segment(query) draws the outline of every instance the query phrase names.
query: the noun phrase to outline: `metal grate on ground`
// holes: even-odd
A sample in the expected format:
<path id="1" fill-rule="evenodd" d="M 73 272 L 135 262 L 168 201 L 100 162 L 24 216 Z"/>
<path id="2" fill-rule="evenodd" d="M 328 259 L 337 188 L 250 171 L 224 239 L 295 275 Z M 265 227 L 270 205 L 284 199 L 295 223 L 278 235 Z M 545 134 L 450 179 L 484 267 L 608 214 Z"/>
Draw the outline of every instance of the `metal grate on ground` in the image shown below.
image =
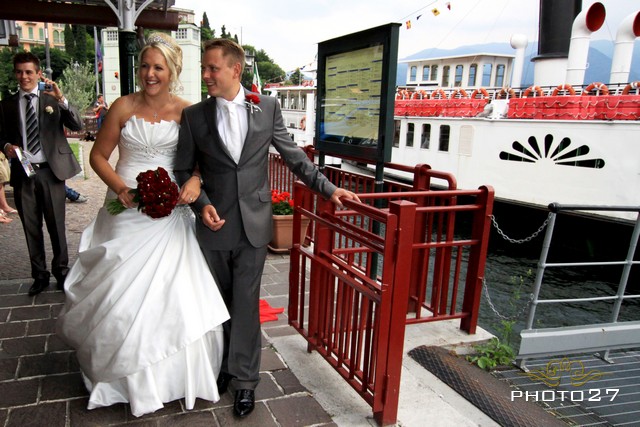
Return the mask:
<path id="1" fill-rule="evenodd" d="M 540 359 L 528 359 L 527 364 L 531 376 L 516 368 L 493 372 L 496 377 L 525 394 L 529 392 L 529 399 L 544 403 L 548 410 L 571 425 L 582 426 L 640 426 L 640 350 L 617 350 L 609 353 L 610 363 L 592 354 L 567 356 L 565 360 L 559 356 Z M 550 386 L 545 383 L 551 381 L 559 384 Z"/>

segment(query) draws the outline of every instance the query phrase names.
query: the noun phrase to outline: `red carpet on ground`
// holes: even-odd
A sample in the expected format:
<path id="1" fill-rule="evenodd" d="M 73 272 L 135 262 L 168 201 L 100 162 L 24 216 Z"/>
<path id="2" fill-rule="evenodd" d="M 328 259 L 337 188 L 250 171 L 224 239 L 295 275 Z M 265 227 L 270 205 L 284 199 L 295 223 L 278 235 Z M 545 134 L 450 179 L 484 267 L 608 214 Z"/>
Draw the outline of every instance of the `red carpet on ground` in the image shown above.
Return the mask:
<path id="1" fill-rule="evenodd" d="M 278 321 L 278 314 L 284 313 L 284 308 L 275 308 L 271 307 L 269 303 L 266 300 L 260 299 L 260 304 L 259 308 L 260 312 L 260 323 L 264 323 L 270 321 Z"/>

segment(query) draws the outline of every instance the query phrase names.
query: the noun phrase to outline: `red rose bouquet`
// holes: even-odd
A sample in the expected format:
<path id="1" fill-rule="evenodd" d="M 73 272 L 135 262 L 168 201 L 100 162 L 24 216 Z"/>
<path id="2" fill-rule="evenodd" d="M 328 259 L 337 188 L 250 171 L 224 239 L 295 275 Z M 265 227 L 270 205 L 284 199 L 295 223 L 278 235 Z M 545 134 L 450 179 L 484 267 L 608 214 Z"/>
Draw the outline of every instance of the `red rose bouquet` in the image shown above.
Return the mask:
<path id="1" fill-rule="evenodd" d="M 289 215 L 293 214 L 294 208 L 293 210 L 294 202 L 290 193 L 285 191 L 280 193 L 278 190 L 272 190 L 272 211 L 273 215 Z"/>
<path id="2" fill-rule="evenodd" d="M 131 189 L 130 193 L 134 194 L 134 202 L 138 202 L 138 210 L 155 219 L 164 217 L 170 214 L 177 204 L 179 193 L 177 184 L 172 182 L 166 170 L 159 166 L 157 169 L 139 173 L 136 179 L 138 183 L 136 189 Z M 117 215 L 126 209 L 119 200 L 113 200 L 108 203 L 107 208 L 108 212 L 113 215 Z"/>

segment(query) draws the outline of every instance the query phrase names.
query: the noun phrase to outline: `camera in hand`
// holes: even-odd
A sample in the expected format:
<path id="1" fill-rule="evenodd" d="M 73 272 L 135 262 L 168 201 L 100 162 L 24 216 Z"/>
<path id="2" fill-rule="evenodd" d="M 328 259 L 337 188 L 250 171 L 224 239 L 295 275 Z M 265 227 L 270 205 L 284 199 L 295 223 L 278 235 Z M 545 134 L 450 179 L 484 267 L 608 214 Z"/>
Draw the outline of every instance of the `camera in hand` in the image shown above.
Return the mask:
<path id="1" fill-rule="evenodd" d="M 53 90 L 53 86 L 42 81 L 38 82 L 38 90 L 41 91 L 51 91 Z"/>

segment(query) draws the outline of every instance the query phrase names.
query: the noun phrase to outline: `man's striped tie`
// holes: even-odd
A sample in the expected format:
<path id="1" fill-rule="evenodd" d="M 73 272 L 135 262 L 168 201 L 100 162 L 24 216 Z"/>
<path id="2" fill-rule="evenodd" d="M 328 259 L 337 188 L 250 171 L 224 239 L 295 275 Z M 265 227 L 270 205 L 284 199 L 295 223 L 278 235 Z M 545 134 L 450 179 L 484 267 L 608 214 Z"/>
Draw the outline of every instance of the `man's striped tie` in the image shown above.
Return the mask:
<path id="1" fill-rule="evenodd" d="M 41 149 L 39 138 L 39 128 L 35 110 L 32 102 L 32 98 L 36 96 L 35 94 L 26 94 L 25 97 L 27 101 L 26 112 L 26 122 L 25 126 L 27 142 L 27 147 L 28 151 L 32 154 L 37 154 Z"/>

